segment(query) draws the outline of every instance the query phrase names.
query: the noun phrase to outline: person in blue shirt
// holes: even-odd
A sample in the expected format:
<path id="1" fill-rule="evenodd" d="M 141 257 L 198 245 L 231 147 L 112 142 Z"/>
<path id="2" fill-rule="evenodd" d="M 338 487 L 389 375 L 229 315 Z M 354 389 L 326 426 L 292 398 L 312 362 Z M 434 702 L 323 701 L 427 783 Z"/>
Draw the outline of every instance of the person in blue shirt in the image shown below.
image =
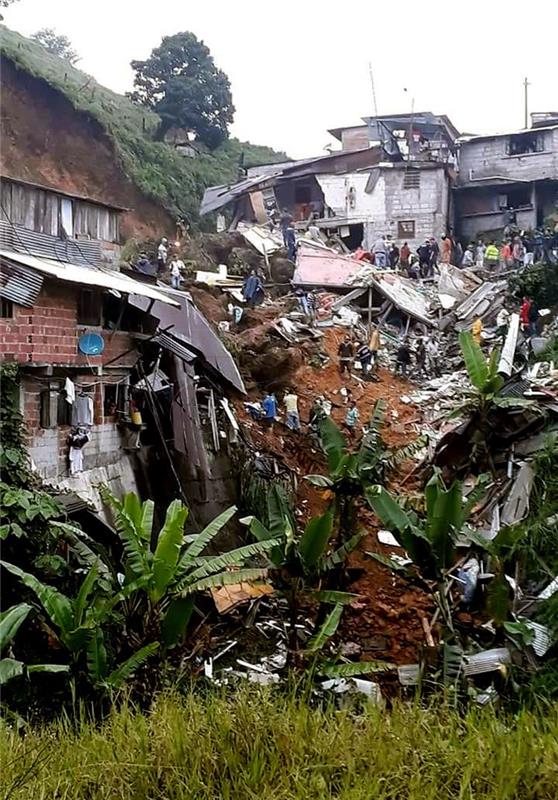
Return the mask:
<path id="1" fill-rule="evenodd" d="M 296 262 L 296 233 L 294 225 L 294 222 L 290 222 L 286 230 L 286 236 L 287 256 L 290 261 Z"/>
<path id="2" fill-rule="evenodd" d="M 245 279 L 242 290 L 243 297 L 246 303 L 251 307 L 253 307 L 263 300 L 263 288 L 261 280 L 255 270 L 251 270 L 249 276 Z"/>
<path id="3" fill-rule="evenodd" d="M 277 404 L 275 396 L 272 393 L 268 392 L 263 399 L 261 404 L 263 411 L 263 415 L 262 420 L 264 424 L 272 429 L 276 418 L 277 410 Z"/>

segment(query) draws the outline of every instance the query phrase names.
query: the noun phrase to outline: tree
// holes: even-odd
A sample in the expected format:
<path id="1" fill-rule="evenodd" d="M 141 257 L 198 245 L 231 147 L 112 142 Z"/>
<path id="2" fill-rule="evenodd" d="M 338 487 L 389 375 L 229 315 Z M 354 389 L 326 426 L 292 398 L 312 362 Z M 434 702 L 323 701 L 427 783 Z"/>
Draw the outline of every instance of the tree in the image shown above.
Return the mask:
<path id="1" fill-rule="evenodd" d="M 132 61 L 131 65 L 136 73 L 134 83 L 135 91 L 130 95 L 134 101 L 153 109 L 161 118 L 160 134 L 161 138 L 174 125 L 195 133 L 198 139 L 213 149 L 228 137 L 228 126 L 233 120 L 234 110 L 229 80 L 225 73 L 217 68 L 207 46 L 189 31 L 163 38 L 161 45 L 153 50 L 150 57 L 144 61 Z"/>
<path id="2" fill-rule="evenodd" d="M 57 34 L 54 29 L 48 28 L 42 28 L 30 37 L 39 43 L 50 53 L 66 60 L 73 65 L 77 63 L 81 58 L 73 48 L 69 39 L 65 35 Z"/>

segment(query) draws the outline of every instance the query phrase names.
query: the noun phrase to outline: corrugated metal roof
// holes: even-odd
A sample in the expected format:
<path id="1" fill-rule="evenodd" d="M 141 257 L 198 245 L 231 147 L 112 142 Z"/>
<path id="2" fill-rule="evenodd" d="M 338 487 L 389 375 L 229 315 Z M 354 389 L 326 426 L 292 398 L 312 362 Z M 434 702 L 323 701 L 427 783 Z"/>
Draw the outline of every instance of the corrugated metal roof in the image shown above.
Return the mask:
<path id="1" fill-rule="evenodd" d="M 185 344 L 187 348 L 195 352 L 196 356 L 205 360 L 211 367 L 231 384 L 240 392 L 244 394 L 246 390 L 236 364 L 229 352 L 213 330 L 205 318 L 184 293 L 176 291 L 168 290 L 169 294 L 178 302 L 179 308 L 156 302 L 149 310 L 150 315 L 159 320 L 159 328 L 172 336 L 173 339 Z M 148 309 L 150 304 L 143 298 L 136 296 L 130 296 L 129 303 L 144 311 Z"/>
<path id="2" fill-rule="evenodd" d="M 463 656 L 463 673 L 467 676 L 499 670 L 503 666 L 511 662 L 511 658 L 510 651 L 506 648 L 496 648 L 488 650 L 472 655 Z"/>
<path id="3" fill-rule="evenodd" d="M 177 301 L 148 285 L 135 280 L 115 271 L 64 263 L 8 251 L 0 250 L 0 261 L 14 264 L 20 264 L 59 280 L 90 286 L 97 286 L 130 295 L 135 294 L 167 305 L 180 306 Z"/>
<path id="4" fill-rule="evenodd" d="M 2 261 L 0 264 L 0 296 L 17 304 L 30 307 L 34 304 L 41 290 L 43 282 L 43 277 L 35 271 L 19 264 Z"/>
<path id="5" fill-rule="evenodd" d="M 187 363 L 194 361 L 196 357 L 196 354 L 172 337 L 165 333 L 160 333 L 152 338 L 152 341 L 167 350 L 171 352 Z"/>
<path id="6" fill-rule="evenodd" d="M 31 230 L 19 225 L 15 225 L 0 218 L 0 248 L 24 254 L 87 266 L 101 267 L 103 262 L 100 242 L 96 240 L 85 240 L 62 239 L 54 235 Z"/>
<path id="7" fill-rule="evenodd" d="M 277 171 L 263 176 L 258 175 L 243 179 L 233 184 L 223 185 L 213 187 L 209 187 L 205 190 L 200 209 L 200 215 L 204 215 L 220 209 L 241 195 L 257 188 L 281 174 L 281 171 Z"/>

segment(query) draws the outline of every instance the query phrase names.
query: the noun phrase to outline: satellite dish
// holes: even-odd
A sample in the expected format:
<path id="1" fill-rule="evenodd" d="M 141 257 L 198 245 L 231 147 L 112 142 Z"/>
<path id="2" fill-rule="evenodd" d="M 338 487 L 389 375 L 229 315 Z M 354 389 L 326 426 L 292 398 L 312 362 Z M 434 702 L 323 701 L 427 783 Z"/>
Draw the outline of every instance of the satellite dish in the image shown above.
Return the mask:
<path id="1" fill-rule="evenodd" d="M 97 333 L 88 333 L 81 336 L 78 341 L 78 348 L 80 352 L 86 355 L 95 356 L 100 354 L 104 351 L 105 345 L 103 337 Z"/>

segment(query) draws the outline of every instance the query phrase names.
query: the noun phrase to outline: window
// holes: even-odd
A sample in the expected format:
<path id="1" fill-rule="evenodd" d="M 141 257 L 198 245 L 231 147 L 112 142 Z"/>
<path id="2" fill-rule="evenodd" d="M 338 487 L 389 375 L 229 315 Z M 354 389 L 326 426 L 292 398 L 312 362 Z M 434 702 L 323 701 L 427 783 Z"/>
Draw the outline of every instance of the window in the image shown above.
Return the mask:
<path id="1" fill-rule="evenodd" d="M 9 319 L 13 318 L 13 305 L 12 301 L 2 297 L 0 300 L 0 318 L 5 318 Z"/>
<path id="2" fill-rule="evenodd" d="M 405 240 L 408 239 L 415 239 L 415 220 L 403 220 L 397 222 L 397 238 Z"/>
<path id="3" fill-rule="evenodd" d="M 98 290 L 90 289 L 83 289 L 79 291 L 77 310 L 77 325 L 97 326 L 101 326 L 102 308 L 102 303 L 101 294 Z"/>
<path id="4" fill-rule="evenodd" d="M 515 134 L 510 137 L 507 146 L 507 151 L 508 155 L 522 155 L 540 152 L 544 151 L 544 133 L 529 132 L 527 133 Z"/>
<path id="5" fill-rule="evenodd" d="M 409 169 L 405 171 L 403 181 L 403 189 L 416 189 L 420 188 L 420 170 L 414 169 Z"/>

